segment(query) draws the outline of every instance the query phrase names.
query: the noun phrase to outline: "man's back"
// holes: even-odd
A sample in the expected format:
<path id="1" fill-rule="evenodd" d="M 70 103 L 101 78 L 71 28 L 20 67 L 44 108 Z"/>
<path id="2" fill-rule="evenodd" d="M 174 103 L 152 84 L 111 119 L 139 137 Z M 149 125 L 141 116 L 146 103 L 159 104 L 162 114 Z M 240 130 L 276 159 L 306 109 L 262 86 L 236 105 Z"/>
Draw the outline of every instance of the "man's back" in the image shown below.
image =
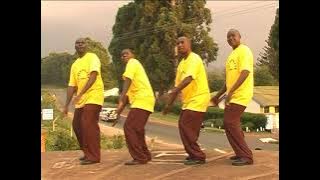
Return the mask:
<path id="1" fill-rule="evenodd" d="M 155 99 L 153 91 L 150 83 L 146 73 L 143 67 L 139 61 L 133 58 L 131 58 L 127 63 L 125 72 L 123 76 L 131 79 L 131 84 L 127 93 L 131 107 L 132 108 L 139 108 L 144 109 L 148 111 L 153 112 L 154 108 Z"/>

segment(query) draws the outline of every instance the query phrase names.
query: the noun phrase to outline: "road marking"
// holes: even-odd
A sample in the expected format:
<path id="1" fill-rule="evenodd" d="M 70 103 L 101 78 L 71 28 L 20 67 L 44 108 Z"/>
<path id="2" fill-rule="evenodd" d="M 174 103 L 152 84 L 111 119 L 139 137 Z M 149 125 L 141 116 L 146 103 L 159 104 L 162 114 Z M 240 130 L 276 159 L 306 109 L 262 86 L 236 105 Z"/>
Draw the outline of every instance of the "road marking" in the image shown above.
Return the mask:
<path id="1" fill-rule="evenodd" d="M 189 154 L 185 153 L 177 153 L 171 154 L 164 152 L 163 152 L 155 156 L 154 157 L 156 158 L 164 156 L 174 156 L 179 155 L 186 156 Z"/>
<path id="2" fill-rule="evenodd" d="M 214 150 L 223 154 L 228 153 L 224 151 L 217 148 L 214 149 Z"/>
<path id="3" fill-rule="evenodd" d="M 200 166 L 202 166 L 198 164 L 198 165 L 189 166 L 184 168 L 179 169 L 171 171 L 165 174 L 163 174 L 159 176 L 157 176 L 151 179 L 152 180 L 157 180 L 162 179 L 169 176 L 185 171 L 190 169 L 194 167 Z M 217 160 L 228 156 L 232 154 L 233 154 L 233 152 L 229 152 L 231 153 L 228 153 L 218 156 L 207 159 L 207 162 L 211 162 Z"/>

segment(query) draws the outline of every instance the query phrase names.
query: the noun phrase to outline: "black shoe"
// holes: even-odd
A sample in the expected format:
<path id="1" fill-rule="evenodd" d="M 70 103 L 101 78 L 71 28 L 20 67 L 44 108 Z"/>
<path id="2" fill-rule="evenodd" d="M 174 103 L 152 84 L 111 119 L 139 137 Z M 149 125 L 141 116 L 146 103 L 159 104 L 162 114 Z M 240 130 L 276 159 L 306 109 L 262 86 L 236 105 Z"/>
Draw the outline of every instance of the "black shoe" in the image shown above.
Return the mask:
<path id="1" fill-rule="evenodd" d="M 136 160 L 131 160 L 133 161 L 129 161 L 124 164 L 127 165 L 138 165 L 145 164 L 148 162 L 140 162 Z"/>
<path id="2" fill-rule="evenodd" d="M 236 160 L 240 159 L 240 157 L 236 156 L 232 156 L 228 159 L 232 160 Z"/>
<path id="3" fill-rule="evenodd" d="M 185 165 L 190 165 L 203 164 L 207 161 L 203 160 L 193 160 L 191 159 L 184 162 Z"/>
<path id="4" fill-rule="evenodd" d="M 237 160 L 232 163 L 232 165 L 237 166 L 241 166 L 253 164 L 254 163 L 246 160 L 240 159 Z"/>
<path id="5" fill-rule="evenodd" d="M 188 161 L 189 160 L 191 160 L 191 158 L 192 157 L 188 156 L 184 159 Z"/>
<path id="6" fill-rule="evenodd" d="M 79 163 L 82 165 L 88 165 L 98 163 L 100 162 L 88 160 L 84 160 Z"/>
<path id="7" fill-rule="evenodd" d="M 86 159 L 86 157 L 84 156 L 82 157 L 80 157 L 79 160 L 82 161 Z"/>

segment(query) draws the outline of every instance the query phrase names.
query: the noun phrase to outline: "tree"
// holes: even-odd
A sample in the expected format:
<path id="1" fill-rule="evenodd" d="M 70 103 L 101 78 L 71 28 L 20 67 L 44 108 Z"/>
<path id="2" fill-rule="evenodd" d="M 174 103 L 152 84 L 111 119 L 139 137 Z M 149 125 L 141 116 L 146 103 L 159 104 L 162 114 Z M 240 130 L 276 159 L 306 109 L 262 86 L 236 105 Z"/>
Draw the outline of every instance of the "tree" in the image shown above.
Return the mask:
<path id="1" fill-rule="evenodd" d="M 51 53 L 46 57 L 41 59 L 41 82 L 42 84 L 46 84 L 62 86 L 67 86 L 67 84 L 69 77 L 69 70 L 73 62 L 74 58 L 74 56 L 68 53 Z"/>
<path id="2" fill-rule="evenodd" d="M 279 7 L 276 12 L 275 20 L 274 23 L 271 28 L 268 38 L 267 42 L 266 40 L 267 46 L 265 46 L 263 50 L 264 51 L 261 55 L 260 53 L 260 58 L 258 58 L 258 62 L 257 65 L 260 66 L 267 66 L 269 71 L 276 80 L 279 81 Z"/>
<path id="3" fill-rule="evenodd" d="M 254 77 L 254 82 L 255 86 L 267 86 L 278 85 L 277 81 L 272 75 L 269 71 L 269 68 L 266 66 L 260 66 L 255 68 Z"/>
<path id="4" fill-rule="evenodd" d="M 210 90 L 210 92 L 217 91 L 219 91 L 221 89 L 225 82 L 225 76 L 222 75 L 224 74 L 220 74 L 216 72 L 209 72 L 208 75 L 208 82 Z"/>
<path id="5" fill-rule="evenodd" d="M 190 1 L 192 0 L 180 0 L 146 1 L 136 0 L 119 9 L 116 17 L 116 21 L 113 27 L 113 38 L 110 44 L 109 48 L 115 67 L 119 83 L 121 84 L 121 75 L 124 69 L 124 65 L 120 59 L 120 51 L 125 48 L 130 47 L 134 49 L 137 57 L 141 62 L 145 69 L 155 91 L 159 91 L 159 95 L 161 95 L 172 86 L 175 75 L 175 69 L 177 65 L 176 40 L 179 35 L 185 35 L 191 38 L 193 51 L 203 57 L 205 63 L 207 64 L 216 60 L 217 53 L 218 49 L 217 45 L 209 35 L 208 32 L 210 31 L 209 24 L 212 22 L 210 10 L 204 7 L 206 2 L 203 0 Z"/>

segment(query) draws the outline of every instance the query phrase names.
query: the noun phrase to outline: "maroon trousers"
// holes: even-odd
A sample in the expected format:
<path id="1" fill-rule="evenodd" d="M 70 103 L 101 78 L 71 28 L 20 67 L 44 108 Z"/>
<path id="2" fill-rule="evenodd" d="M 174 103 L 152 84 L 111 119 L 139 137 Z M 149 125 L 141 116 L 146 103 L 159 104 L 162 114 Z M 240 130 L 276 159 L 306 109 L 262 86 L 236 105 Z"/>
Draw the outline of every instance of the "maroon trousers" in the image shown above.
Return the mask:
<path id="1" fill-rule="evenodd" d="M 84 107 L 75 109 L 73 121 L 73 129 L 76 135 L 80 147 L 83 152 L 86 159 L 91 161 L 100 162 L 100 129 L 98 124 L 99 120 L 99 114 L 101 110 L 102 106 L 94 104 L 86 104 Z"/>
<path id="2" fill-rule="evenodd" d="M 224 110 L 224 126 L 227 138 L 235 153 L 235 155 L 250 162 L 253 162 L 253 157 L 252 152 L 249 148 L 245 141 L 244 136 L 244 134 L 241 128 L 240 121 L 241 114 L 243 113 L 246 108 L 245 106 L 240 105 L 232 103 L 229 104 L 231 105 L 226 106 Z"/>
<path id="3" fill-rule="evenodd" d="M 203 160 L 207 159 L 205 154 L 200 148 L 197 142 L 199 135 L 202 122 L 204 118 L 205 113 L 204 112 L 200 112 L 189 110 L 182 110 L 179 121 L 179 128 L 180 136 L 186 152 L 188 153 L 190 158 L 194 160 Z"/>
<path id="4" fill-rule="evenodd" d="M 124 126 L 124 132 L 126 140 L 126 142 L 129 152 L 133 159 L 142 163 L 145 163 L 151 160 L 151 154 L 147 147 L 145 139 L 145 126 L 149 116 L 151 112 L 144 110 L 136 108 L 131 108 L 129 112 L 126 120 Z"/>

